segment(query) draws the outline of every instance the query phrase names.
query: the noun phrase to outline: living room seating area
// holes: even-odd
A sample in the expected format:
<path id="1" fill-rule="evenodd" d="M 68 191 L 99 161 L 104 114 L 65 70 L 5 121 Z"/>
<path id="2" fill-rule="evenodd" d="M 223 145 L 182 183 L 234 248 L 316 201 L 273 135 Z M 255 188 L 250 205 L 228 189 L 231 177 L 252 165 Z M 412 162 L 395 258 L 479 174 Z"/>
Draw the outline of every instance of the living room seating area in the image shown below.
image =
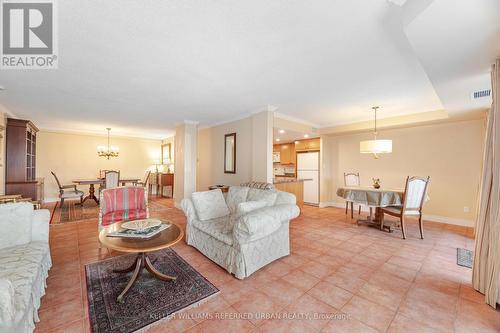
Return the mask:
<path id="1" fill-rule="evenodd" d="M 231 186 L 225 198 L 220 189 L 204 192 L 196 192 L 191 195 L 191 199 L 183 199 L 182 208 L 187 218 L 186 233 L 187 244 L 193 246 L 213 261 L 240 279 L 248 277 L 254 272 L 275 260 L 290 254 L 289 241 L 289 221 L 299 216 L 299 209 L 296 205 L 295 198 L 292 194 L 274 190 L 264 190 L 242 186 Z"/>

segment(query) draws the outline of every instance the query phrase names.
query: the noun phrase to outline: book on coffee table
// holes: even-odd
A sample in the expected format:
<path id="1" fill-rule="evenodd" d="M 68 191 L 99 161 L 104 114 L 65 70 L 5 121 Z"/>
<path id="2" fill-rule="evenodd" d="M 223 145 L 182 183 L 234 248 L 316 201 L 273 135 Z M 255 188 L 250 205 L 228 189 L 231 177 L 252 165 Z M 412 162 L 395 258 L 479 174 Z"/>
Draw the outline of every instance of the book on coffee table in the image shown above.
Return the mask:
<path id="1" fill-rule="evenodd" d="M 161 225 L 148 228 L 140 230 L 122 229 L 118 231 L 112 232 L 106 235 L 108 237 L 132 238 L 135 239 L 148 239 L 156 235 L 162 231 L 170 227 L 172 224 L 161 224 Z"/>

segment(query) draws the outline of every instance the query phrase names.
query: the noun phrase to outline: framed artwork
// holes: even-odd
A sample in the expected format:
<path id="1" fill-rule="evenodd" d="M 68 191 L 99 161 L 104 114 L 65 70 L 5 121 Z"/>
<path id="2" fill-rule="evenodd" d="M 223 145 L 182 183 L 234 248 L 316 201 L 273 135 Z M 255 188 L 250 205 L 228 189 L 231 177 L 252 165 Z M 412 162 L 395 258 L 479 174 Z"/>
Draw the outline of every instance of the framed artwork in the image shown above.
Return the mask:
<path id="1" fill-rule="evenodd" d="M 224 173 L 236 174 L 236 133 L 225 134 L 224 141 Z"/>
<path id="2" fill-rule="evenodd" d="M 164 165 L 172 163 L 171 162 L 171 143 L 166 143 L 168 144 L 162 144 L 161 147 L 161 164 L 165 164 Z"/>

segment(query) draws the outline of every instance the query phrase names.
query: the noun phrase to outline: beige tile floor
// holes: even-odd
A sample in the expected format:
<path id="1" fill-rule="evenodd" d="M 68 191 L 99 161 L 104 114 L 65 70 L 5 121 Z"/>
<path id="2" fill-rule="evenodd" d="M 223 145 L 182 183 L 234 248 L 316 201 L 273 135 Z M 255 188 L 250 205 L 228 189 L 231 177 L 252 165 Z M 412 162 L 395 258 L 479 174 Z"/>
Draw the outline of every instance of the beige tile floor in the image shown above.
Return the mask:
<path id="1" fill-rule="evenodd" d="M 403 240 L 399 231 L 390 234 L 364 226 L 358 226 L 341 209 L 305 207 L 301 216 L 292 222 L 290 231 L 292 254 L 267 266 L 243 281 L 237 280 L 183 241 L 173 248 L 222 291 L 218 296 L 198 307 L 187 311 L 188 318 L 177 318 L 153 327 L 147 332 L 386 332 L 500 332 L 500 313 L 483 303 L 483 296 L 470 287 L 471 270 L 456 265 L 456 247 L 473 248 L 472 231 L 465 228 L 434 223 L 425 223 L 426 239 L 420 241 L 416 223 L 409 222 L 407 240 Z M 42 300 L 36 332 L 89 332 L 84 264 L 110 257 L 106 250 L 98 250 L 97 229 L 97 218 L 74 223 L 60 224 L 51 227 L 50 240 L 53 262 L 48 281 L 47 293 Z M 185 219 L 181 211 L 172 209 L 161 212 L 161 216 L 184 226 Z M 257 318 L 259 313 L 275 314 L 270 318 Z M 162 204 L 172 207 L 172 200 L 160 199 Z"/>

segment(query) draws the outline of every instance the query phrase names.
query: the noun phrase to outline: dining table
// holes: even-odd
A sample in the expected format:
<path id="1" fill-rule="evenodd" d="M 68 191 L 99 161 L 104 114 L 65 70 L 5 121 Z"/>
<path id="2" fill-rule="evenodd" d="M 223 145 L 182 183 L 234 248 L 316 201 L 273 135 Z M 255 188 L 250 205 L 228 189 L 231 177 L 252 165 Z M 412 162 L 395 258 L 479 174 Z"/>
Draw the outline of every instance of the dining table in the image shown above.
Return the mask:
<path id="1" fill-rule="evenodd" d="M 79 185 L 89 185 L 89 195 L 85 196 L 82 202 L 82 204 L 87 200 L 89 199 L 94 200 L 98 205 L 99 203 L 99 199 L 95 194 L 95 185 L 104 185 L 105 183 L 105 179 L 103 178 L 98 178 L 94 179 L 77 179 L 72 181 L 74 184 Z M 127 183 L 132 183 L 132 184 L 136 183 L 140 181 L 140 178 L 123 178 L 125 179 L 120 179 L 119 182 L 122 186 L 126 186 Z"/>
<path id="2" fill-rule="evenodd" d="M 366 218 L 357 219 L 357 224 L 364 224 L 380 228 L 382 217 L 382 213 L 381 209 L 384 207 L 397 206 L 401 206 L 403 201 L 404 193 L 404 189 L 379 188 L 358 186 L 343 187 L 339 187 L 336 192 L 338 196 L 348 201 L 354 202 L 356 204 L 364 205 L 370 207 L 370 215 Z M 389 223 L 387 225 L 384 223 L 383 231 L 392 232 L 394 228 L 393 224 Z M 375 210 L 375 214 L 373 214 L 373 209 Z"/>

